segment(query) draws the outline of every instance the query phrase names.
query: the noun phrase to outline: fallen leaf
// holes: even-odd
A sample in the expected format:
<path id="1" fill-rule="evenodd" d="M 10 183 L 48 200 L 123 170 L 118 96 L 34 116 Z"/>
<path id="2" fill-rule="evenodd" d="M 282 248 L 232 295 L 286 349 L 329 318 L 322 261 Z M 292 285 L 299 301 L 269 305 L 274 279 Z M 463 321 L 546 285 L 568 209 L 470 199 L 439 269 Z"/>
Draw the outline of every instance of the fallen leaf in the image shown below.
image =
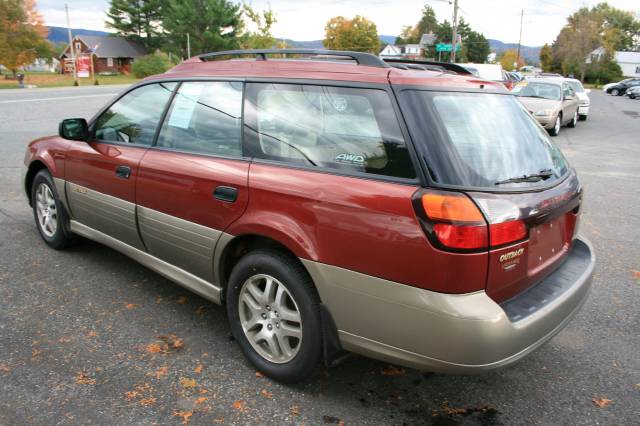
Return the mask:
<path id="1" fill-rule="evenodd" d="M 87 384 L 92 385 L 96 383 L 96 379 L 88 377 L 84 372 L 81 372 L 76 375 L 74 379 L 76 384 Z"/>
<path id="2" fill-rule="evenodd" d="M 125 398 L 130 400 L 135 398 L 139 396 L 140 396 L 139 392 L 135 391 L 129 391 L 125 393 Z"/>
<path id="3" fill-rule="evenodd" d="M 299 414 L 299 407 L 297 406 L 291 406 L 289 410 L 290 414 L 290 415 L 294 416 L 298 416 Z"/>
<path id="4" fill-rule="evenodd" d="M 164 366 L 159 368 L 154 372 L 147 375 L 155 376 L 158 380 L 159 379 L 166 376 L 168 372 L 168 367 Z"/>
<path id="5" fill-rule="evenodd" d="M 261 395 L 267 398 L 271 399 L 273 396 L 273 394 L 267 390 L 265 389 L 264 388 L 261 392 Z"/>
<path id="6" fill-rule="evenodd" d="M 125 304 L 125 308 L 130 310 L 136 308 L 140 306 L 139 304 L 130 303 L 126 303 L 128 304 Z"/>
<path id="7" fill-rule="evenodd" d="M 619 363 L 618 362 L 614 360 L 612 364 L 612 365 L 614 368 L 618 368 L 619 367 Z"/>
<path id="8" fill-rule="evenodd" d="M 203 403 L 209 399 L 206 397 L 200 397 L 195 400 L 195 404 L 199 405 Z"/>
<path id="9" fill-rule="evenodd" d="M 388 367 L 382 370 L 380 374 L 387 376 L 396 376 L 405 375 L 406 371 L 404 368 L 397 368 L 393 366 L 388 366 Z"/>
<path id="10" fill-rule="evenodd" d="M 238 400 L 233 403 L 233 408 L 239 411 L 244 411 L 246 408 L 246 403 L 243 401 L 242 400 Z"/>
<path id="11" fill-rule="evenodd" d="M 158 296 L 155 301 L 156 304 L 161 304 L 163 300 L 163 298 Z"/>
<path id="12" fill-rule="evenodd" d="M 144 406 L 150 406 L 154 404 L 156 400 L 156 398 L 152 397 L 147 397 L 149 398 L 145 398 L 138 401 L 139 405 Z"/>
<path id="13" fill-rule="evenodd" d="M 603 408 L 609 405 L 614 401 L 606 398 L 600 398 L 598 399 L 594 398 L 592 400 L 597 407 Z"/>
<path id="14" fill-rule="evenodd" d="M 185 296 L 181 296 L 175 301 L 180 304 L 186 304 L 188 302 L 188 298 Z"/>
<path id="15" fill-rule="evenodd" d="M 188 378 L 184 378 L 184 377 L 180 379 L 180 384 L 181 382 L 182 387 L 187 388 L 193 388 L 197 386 L 197 383 L 195 379 Z"/>
<path id="16" fill-rule="evenodd" d="M 88 337 L 95 337 L 97 336 L 97 332 L 93 331 L 92 331 L 88 333 L 87 336 Z"/>
<path id="17" fill-rule="evenodd" d="M 154 343 L 147 345 L 146 350 L 151 353 L 162 353 L 163 351 L 163 349 L 160 344 Z"/>
<path id="18" fill-rule="evenodd" d="M 206 311 L 206 306 L 202 305 L 196 309 L 196 314 L 201 315 L 205 313 Z"/>
<path id="19" fill-rule="evenodd" d="M 260 378 L 264 377 L 264 376 L 261 372 L 257 371 L 255 372 L 255 376 Z"/>
<path id="20" fill-rule="evenodd" d="M 67 343 L 72 341 L 72 338 L 67 336 L 62 336 L 64 337 L 59 338 L 58 342 L 61 343 Z"/>
<path id="21" fill-rule="evenodd" d="M 183 411 L 174 411 L 173 415 L 177 417 L 181 417 L 183 421 L 182 422 L 183 425 L 185 425 L 189 423 L 189 421 L 193 414 L 193 412 Z"/>
<path id="22" fill-rule="evenodd" d="M 202 364 L 199 364 L 194 368 L 194 372 L 198 374 L 200 374 L 201 373 L 203 369 L 203 365 Z"/>
<path id="23" fill-rule="evenodd" d="M 199 392 L 201 394 L 205 394 L 209 392 L 207 389 L 201 388 Z"/>
<path id="24" fill-rule="evenodd" d="M 8 373 L 11 371 L 9 367 L 5 364 L 0 364 L 0 371 Z"/>

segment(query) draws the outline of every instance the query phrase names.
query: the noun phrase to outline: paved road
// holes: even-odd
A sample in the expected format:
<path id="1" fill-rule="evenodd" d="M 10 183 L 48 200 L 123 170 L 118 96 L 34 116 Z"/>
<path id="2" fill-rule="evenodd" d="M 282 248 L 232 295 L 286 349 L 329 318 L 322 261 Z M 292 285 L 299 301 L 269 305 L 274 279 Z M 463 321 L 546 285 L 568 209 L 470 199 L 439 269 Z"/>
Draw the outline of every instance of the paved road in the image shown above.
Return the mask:
<path id="1" fill-rule="evenodd" d="M 107 423 L 130 424 L 166 423 L 179 424 L 185 419 L 194 424 L 231 423 L 321 423 L 424 424 L 637 424 L 640 411 L 640 277 L 633 273 L 640 270 L 640 102 L 592 93 L 592 116 L 575 129 L 564 129 L 556 140 L 581 175 L 587 194 L 582 232 L 593 241 L 598 258 L 594 289 L 583 310 L 561 334 L 522 362 L 506 370 L 478 376 L 447 376 L 400 370 L 398 375 L 385 375 L 388 365 L 357 356 L 346 357 L 341 364 L 323 371 L 305 385 L 283 386 L 256 375 L 232 340 L 223 309 L 197 297 L 108 248 L 87 241 L 64 253 L 47 249 L 38 236 L 20 186 L 21 163 L 26 142 L 38 136 L 54 133 L 62 117 L 90 116 L 116 91 L 114 87 L 39 90 L 27 92 L 0 91 L 0 424 Z M 599 409 L 592 400 L 604 398 L 614 401 L 608 406 Z"/>

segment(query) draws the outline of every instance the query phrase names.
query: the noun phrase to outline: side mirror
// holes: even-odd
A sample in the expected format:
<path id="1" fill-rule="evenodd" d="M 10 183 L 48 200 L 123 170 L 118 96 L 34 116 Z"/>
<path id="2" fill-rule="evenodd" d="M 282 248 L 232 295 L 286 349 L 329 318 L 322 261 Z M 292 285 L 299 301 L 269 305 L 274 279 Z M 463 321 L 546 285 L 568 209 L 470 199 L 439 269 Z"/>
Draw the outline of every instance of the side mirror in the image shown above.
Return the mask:
<path id="1" fill-rule="evenodd" d="M 83 118 L 73 118 L 71 119 L 64 119 L 59 125 L 59 136 L 65 139 L 83 141 L 87 141 L 88 139 L 89 133 L 87 121 Z"/>

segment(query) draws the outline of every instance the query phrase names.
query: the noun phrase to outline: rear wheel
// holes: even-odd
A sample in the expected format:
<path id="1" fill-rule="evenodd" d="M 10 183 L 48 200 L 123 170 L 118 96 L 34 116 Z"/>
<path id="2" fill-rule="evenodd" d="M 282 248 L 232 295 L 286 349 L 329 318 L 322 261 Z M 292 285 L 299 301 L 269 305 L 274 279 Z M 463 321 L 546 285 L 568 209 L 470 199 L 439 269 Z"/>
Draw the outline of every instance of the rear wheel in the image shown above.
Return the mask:
<path id="1" fill-rule="evenodd" d="M 578 120 L 578 114 L 576 110 L 572 119 L 568 125 L 568 127 L 573 128 L 575 128 L 577 124 Z"/>
<path id="2" fill-rule="evenodd" d="M 308 274 L 296 259 L 275 250 L 257 250 L 244 256 L 233 269 L 229 282 L 226 304 L 232 332 L 245 355 L 258 370 L 278 381 L 290 383 L 300 381 L 312 374 L 320 361 L 322 350 L 322 341 L 319 298 Z"/>
<path id="3" fill-rule="evenodd" d="M 61 249 L 70 245 L 73 241 L 73 237 L 71 233 L 68 229 L 68 217 L 61 202 L 56 192 L 52 177 L 47 170 L 41 170 L 35 175 L 32 186 L 31 197 L 34 217 L 39 232 L 43 240 L 51 247 L 55 249 Z"/>
<path id="4" fill-rule="evenodd" d="M 586 115 L 579 115 L 579 120 L 582 121 L 586 121 L 588 116 Z"/>
<path id="5" fill-rule="evenodd" d="M 618 96 L 619 94 L 619 90 L 617 89 L 613 89 L 611 92 L 612 95 L 614 96 Z"/>
<path id="6" fill-rule="evenodd" d="M 549 132 L 551 136 L 557 136 L 560 132 L 561 128 L 562 118 L 560 114 L 556 117 L 556 119 L 554 125 L 554 126 Z"/>

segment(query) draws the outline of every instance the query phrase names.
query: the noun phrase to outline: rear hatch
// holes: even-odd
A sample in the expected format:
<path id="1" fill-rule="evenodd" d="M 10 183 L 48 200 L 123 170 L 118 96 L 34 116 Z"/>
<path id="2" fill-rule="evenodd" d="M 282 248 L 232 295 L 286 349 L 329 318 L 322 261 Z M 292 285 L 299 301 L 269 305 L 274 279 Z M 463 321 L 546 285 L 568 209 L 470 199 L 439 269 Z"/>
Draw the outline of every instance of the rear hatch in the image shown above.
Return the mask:
<path id="1" fill-rule="evenodd" d="M 582 194 L 577 176 L 544 130 L 512 95 L 497 93 L 473 93 L 417 90 L 413 89 L 399 89 L 399 99 L 413 140 L 424 161 L 431 182 L 421 195 L 424 215 L 427 223 L 425 230 L 431 242 L 439 249 L 460 252 L 489 252 L 486 292 L 495 300 L 500 302 L 515 296 L 541 280 L 556 269 L 566 258 L 576 234 Z M 482 215 L 473 216 L 468 210 L 478 209 Z M 460 197 L 471 202 L 465 204 Z"/>

